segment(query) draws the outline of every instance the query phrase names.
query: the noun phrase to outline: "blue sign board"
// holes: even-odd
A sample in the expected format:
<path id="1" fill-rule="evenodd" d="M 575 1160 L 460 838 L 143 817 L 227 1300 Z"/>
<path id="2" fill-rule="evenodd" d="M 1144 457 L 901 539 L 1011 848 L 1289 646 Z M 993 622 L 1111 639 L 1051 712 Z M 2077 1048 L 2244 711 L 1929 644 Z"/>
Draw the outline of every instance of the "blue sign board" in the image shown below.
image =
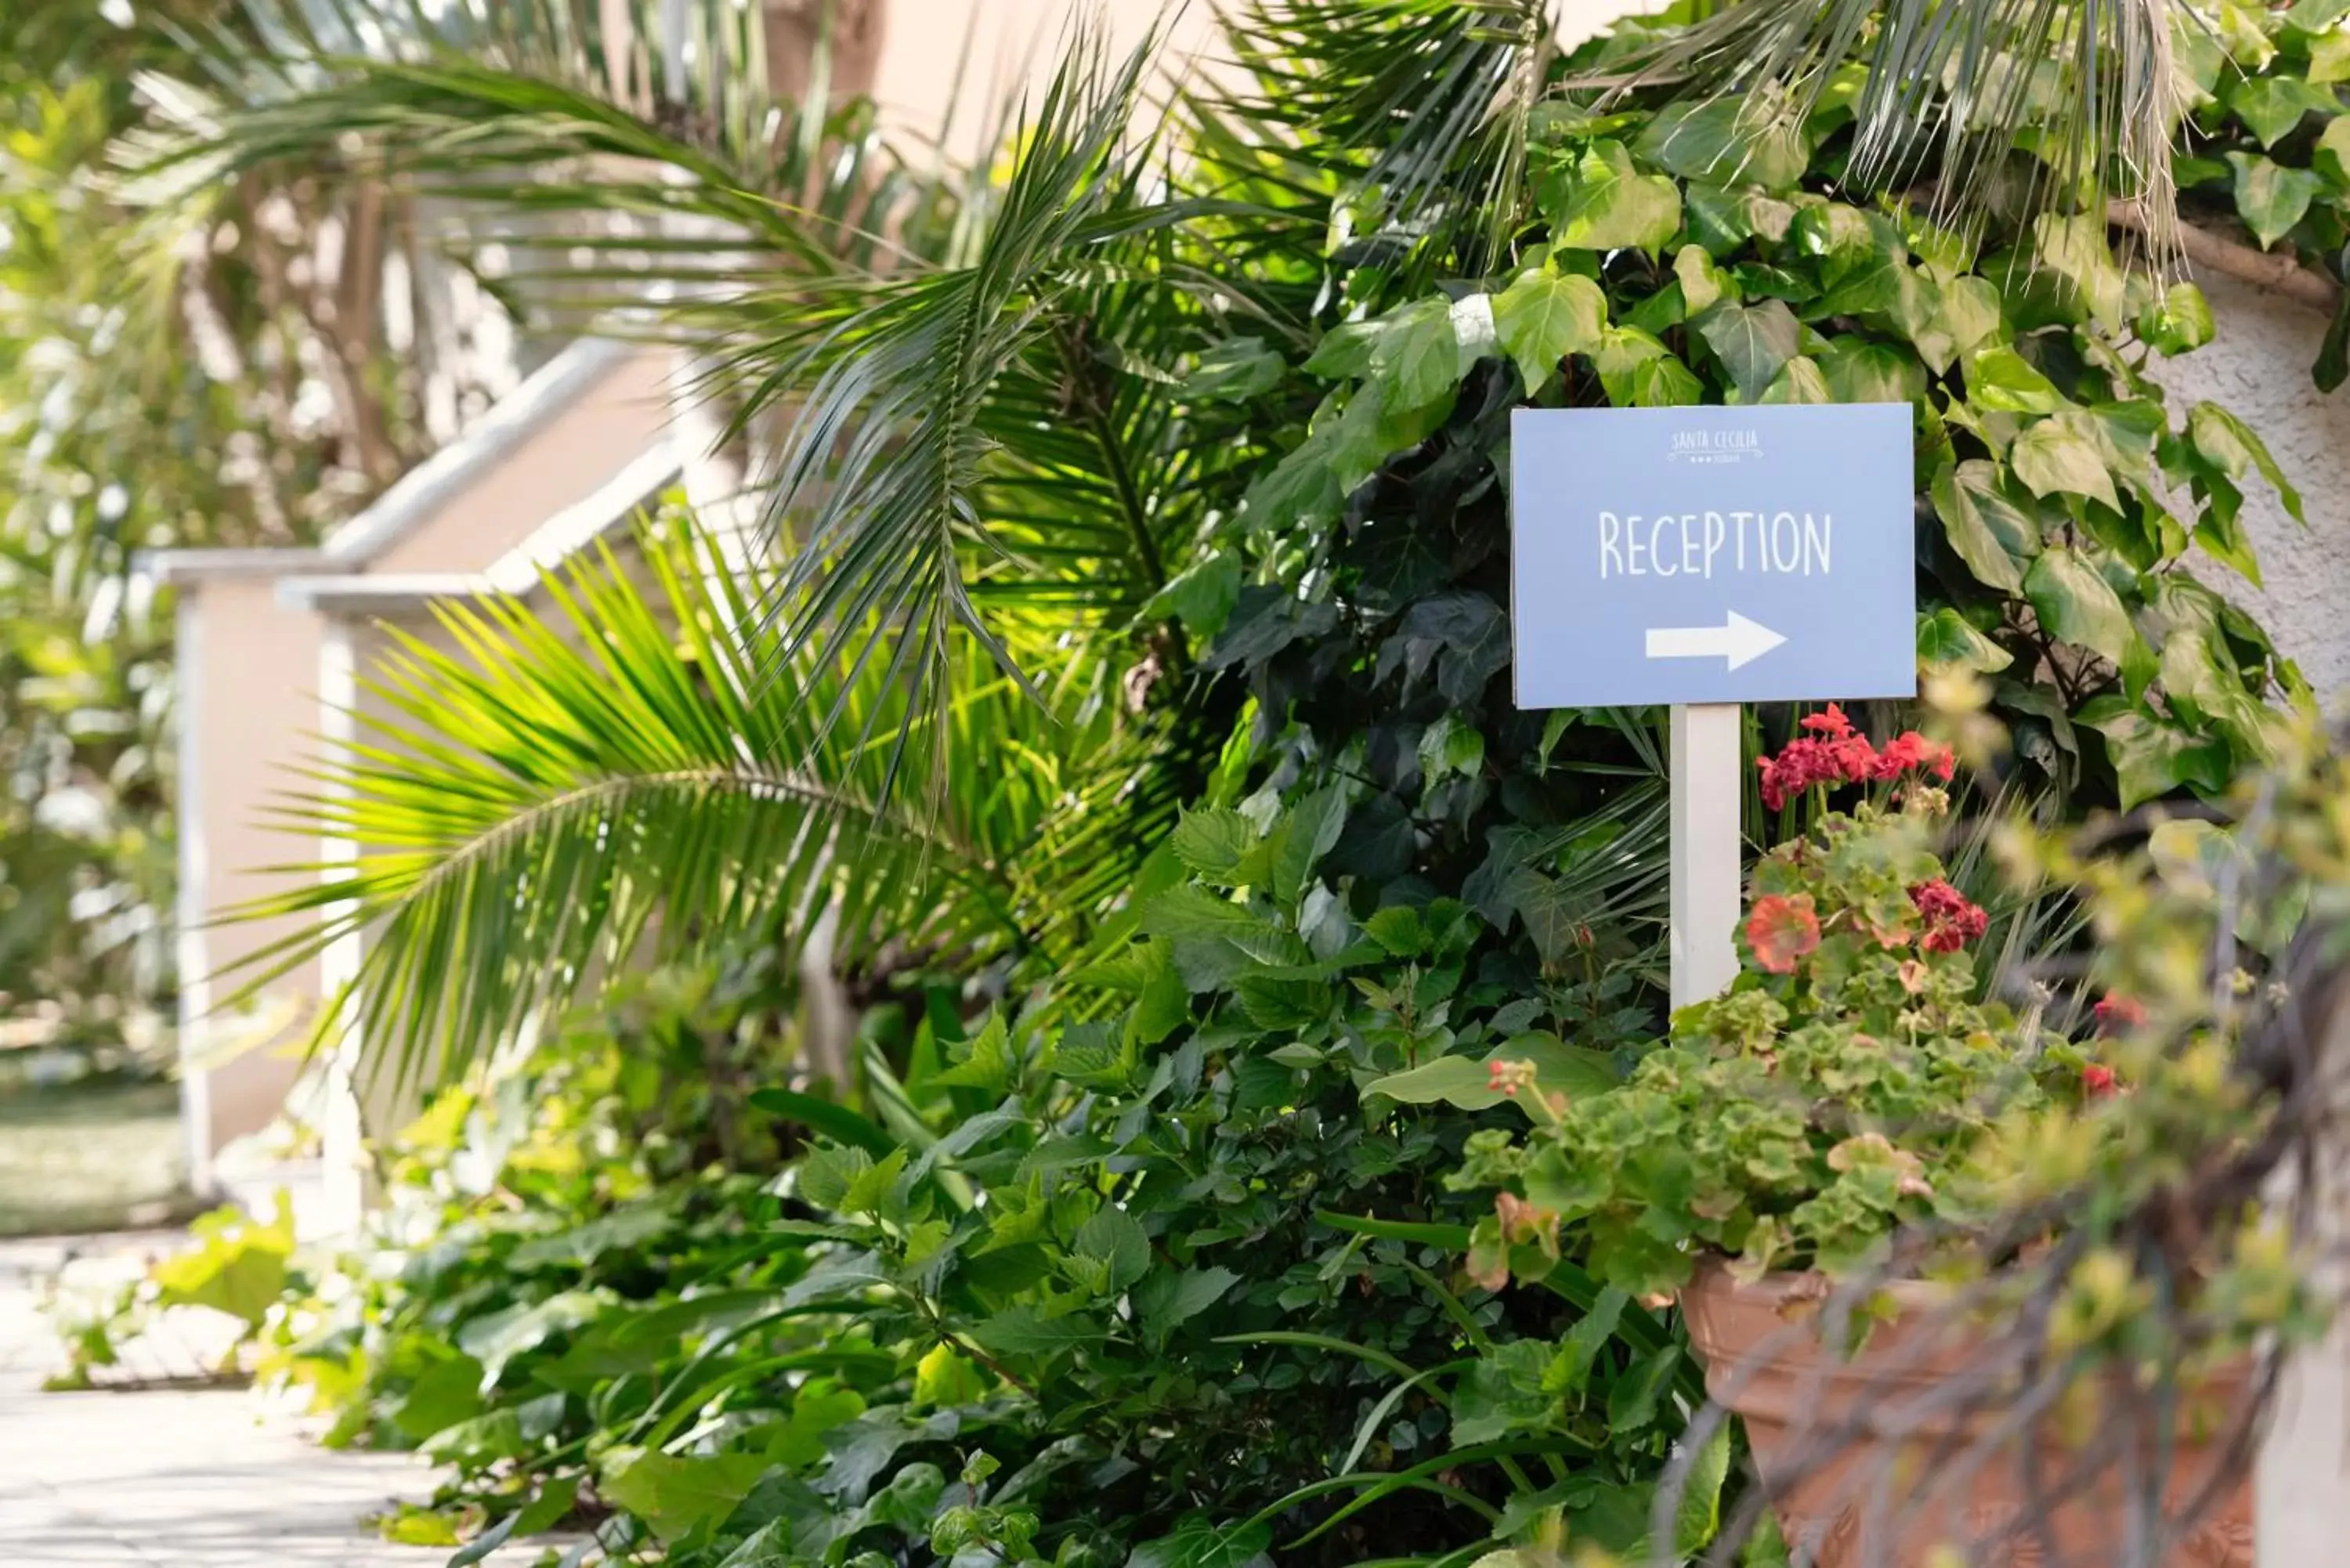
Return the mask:
<path id="1" fill-rule="evenodd" d="M 1514 410 L 1512 428 L 1513 614 L 1516 695 L 1520 708 L 1841 700 L 1915 695 L 1916 686 L 1912 411 L 1907 403 Z"/>

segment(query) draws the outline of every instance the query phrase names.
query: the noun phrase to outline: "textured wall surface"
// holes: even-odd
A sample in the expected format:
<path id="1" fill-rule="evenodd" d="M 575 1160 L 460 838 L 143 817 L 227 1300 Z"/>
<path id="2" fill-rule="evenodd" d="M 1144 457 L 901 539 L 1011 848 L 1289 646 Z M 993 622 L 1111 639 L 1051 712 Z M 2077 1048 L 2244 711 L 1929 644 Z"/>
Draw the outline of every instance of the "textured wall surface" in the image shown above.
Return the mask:
<path id="1" fill-rule="evenodd" d="M 2294 524 L 2265 484 L 2248 484 L 2244 514 L 2262 567 L 2264 587 L 2256 590 L 2215 562 L 2202 561 L 2197 574 L 2251 609 L 2334 711 L 2350 703 L 2350 488 L 2341 482 L 2350 460 L 2350 389 L 2322 395 L 2308 376 L 2325 323 L 2309 310 L 2214 275 L 2198 279 L 2213 306 L 2218 329 L 2213 342 L 2176 360 L 2155 360 L 2152 372 L 2169 396 L 2176 423 L 2197 399 L 2217 401 L 2244 420 L 2262 436 L 2303 498 L 2309 528 Z"/>

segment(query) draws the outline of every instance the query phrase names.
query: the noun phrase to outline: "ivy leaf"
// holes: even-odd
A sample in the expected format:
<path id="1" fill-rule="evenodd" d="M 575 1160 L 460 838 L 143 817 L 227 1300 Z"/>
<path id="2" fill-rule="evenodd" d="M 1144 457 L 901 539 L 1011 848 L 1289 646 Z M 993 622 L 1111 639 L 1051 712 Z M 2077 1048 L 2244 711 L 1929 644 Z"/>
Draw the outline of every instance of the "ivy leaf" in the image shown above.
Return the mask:
<path id="1" fill-rule="evenodd" d="M 1825 257 L 1864 257 L 1876 253 L 1898 257 L 1898 246 L 1887 244 L 1866 213 L 1843 202 L 1826 202 L 1801 208 L 1789 228 L 1789 242 L 1800 254 Z"/>
<path id="2" fill-rule="evenodd" d="M 1440 297 L 1415 301 L 1391 318 L 1374 352 L 1372 367 L 1387 409 L 1415 410 L 1428 407 L 1451 395 L 1461 379 L 1460 348 L 1449 301 Z"/>
<path id="3" fill-rule="evenodd" d="M 2023 590 L 2045 630 L 2062 640 L 2085 647 L 2118 666 L 2127 659 L 2138 639 L 2127 611 L 2111 586 L 2091 564 L 2067 546 L 2052 545 L 2040 555 L 2026 576 Z"/>
<path id="4" fill-rule="evenodd" d="M 1556 247 L 1606 251 L 1638 247 L 1653 254 L 1681 226 L 1679 189 L 1669 177 L 1638 172 L 1628 151 L 1620 142 L 1605 140 L 1593 142 L 1555 179 L 1544 182 L 1542 207 L 1552 226 L 1552 243 Z"/>
<path id="5" fill-rule="evenodd" d="M 1133 1293 L 1133 1301 L 1150 1342 L 1163 1345 L 1172 1330 L 1222 1299 L 1241 1276 L 1222 1266 L 1179 1271 L 1162 1268 L 1150 1274 Z"/>
<path id="6" fill-rule="evenodd" d="M 1995 411 L 2037 414 L 2052 413 L 2069 405 L 2068 401 L 2046 378 L 2011 347 L 1996 346 L 1983 349 L 1968 363 L 1966 373 L 1968 400 L 1977 408 Z"/>
<path id="7" fill-rule="evenodd" d="M 1721 300 L 1695 321 L 1696 329 L 1721 359 L 1743 397 L 1750 402 L 1759 399 L 1790 359 L 1801 351 L 1802 327 L 1783 300 L 1766 299 L 1751 306 Z"/>
<path id="8" fill-rule="evenodd" d="M 1988 672 L 2002 670 L 2013 662 L 2013 656 L 1961 617 L 1955 608 L 1944 607 L 1918 618 L 1917 648 L 1920 663 L 1930 668 L 1960 668 Z"/>
<path id="9" fill-rule="evenodd" d="M 2241 482 L 2254 469 L 2272 486 L 2289 514 L 2306 526 L 2302 499 L 2260 437 L 2238 418 L 2215 402 L 2199 402 L 2189 414 L 2189 435 L 2198 452 L 2216 465 L 2232 480 Z"/>
<path id="10" fill-rule="evenodd" d="M 1449 711 L 1441 714 L 1422 732 L 1417 753 L 1427 788 L 1431 788 L 1451 774 L 1474 776 L 1482 768 L 1486 746 L 1482 733 L 1472 725 Z"/>
<path id="11" fill-rule="evenodd" d="M 2208 299 L 2196 285 L 2183 280 L 2170 285 L 2158 300 L 2151 301 L 2137 316 L 2134 328 L 2141 340 L 2168 357 L 2194 350 L 2211 340 L 2216 328 Z"/>
<path id="12" fill-rule="evenodd" d="M 2313 151 L 2312 167 L 2339 186 L 2350 187 L 2350 114 L 2331 120 L 2321 134 Z M 2350 44 L 2350 34 L 2345 34 L 2345 44 Z"/>
<path id="13" fill-rule="evenodd" d="M 1688 368 L 1653 336 L 1636 327 L 1609 327 L 1604 334 L 1601 348 L 1593 359 L 1610 403 L 1618 407 L 1651 407 L 1695 404 L 1702 400 L 1703 386 Z"/>
<path id="14" fill-rule="evenodd" d="M 1685 309 L 1689 314 L 1699 314 L 1727 294 L 1735 298 L 1738 286 L 1718 266 L 1704 247 L 1694 244 L 1683 246 L 1675 257 L 1674 273 L 1680 286 Z"/>
<path id="15" fill-rule="evenodd" d="M 2310 113 L 2337 114 L 2341 107 L 2332 93 L 2293 76 L 2282 74 L 2239 78 L 2226 92 L 2227 106 L 2241 119 L 2265 149 L 2272 149 Z"/>
<path id="16" fill-rule="evenodd" d="M 1802 126 L 1791 114 L 1769 112 L 1760 96 L 1715 97 L 1703 101 L 1671 105 L 1653 116 L 1637 146 L 1642 159 L 1686 178 L 1732 185 L 1753 185 L 1774 191 L 1790 189 L 1803 178 L 1810 158 Z"/>
<path id="17" fill-rule="evenodd" d="M 2031 515 L 2006 493 L 1996 464 L 1976 458 L 1939 471 L 1930 486 L 1931 500 L 1950 545 L 1979 582 L 2012 594 L 2022 588 L 2022 570 L 2018 559 L 2039 553 L 2039 529 Z"/>
<path id="18" fill-rule="evenodd" d="M 2043 419 L 2026 429 L 2011 446 L 2008 456 L 2012 471 L 2037 494 L 2043 497 L 2060 492 L 2083 495 L 2119 512 L 2121 506 L 2108 469 L 2094 444 L 2078 433 L 2054 420 Z"/>
<path id="19" fill-rule="evenodd" d="M 1944 283 L 1937 289 L 1936 337 L 1946 338 L 1949 357 L 1936 366 L 1937 371 L 1999 334 L 2003 324 L 1999 289 L 1987 278 L 1967 275 Z"/>
<path id="20" fill-rule="evenodd" d="M 1536 393 L 1555 375 L 1560 360 L 1571 354 L 1594 354 L 1599 349 L 1607 315 L 1607 298 L 1596 284 L 1585 276 L 1539 270 L 1523 273 L 1492 302 L 1500 344 L 1516 364 L 1528 396 Z"/>
<path id="21" fill-rule="evenodd" d="M 2082 720 L 2104 735 L 2116 775 L 2120 802 L 2124 811 L 2186 787 L 2209 794 L 2224 791 L 2234 771 L 2231 753 L 2224 739 L 2196 737 L 2179 727 L 2116 698 L 2107 709 L 2084 708 Z"/>
<path id="22" fill-rule="evenodd" d="M 2124 317 L 2127 294 L 2126 275 L 2113 259 L 2102 218 L 2082 213 L 2064 215 L 2044 213 L 2034 222 L 2038 262 L 2074 286 L 2089 314 L 2106 327 L 2117 327 Z"/>
<path id="23" fill-rule="evenodd" d="M 2194 541 L 2210 556 L 2232 568 L 2256 587 L 2262 587 L 2262 576 L 2251 540 L 2241 523 L 2241 494 L 2226 479 L 2214 476 L 2207 482 L 2208 503 L 2193 531 Z"/>
<path id="24" fill-rule="evenodd" d="M 2345 289 L 2321 344 L 2320 352 L 2312 368 L 2313 380 L 2321 391 L 2331 392 L 2350 378 L 2350 291 Z"/>
<path id="25" fill-rule="evenodd" d="M 1712 254 L 1727 254 L 1750 238 L 1760 236 L 1775 242 L 1786 236 L 1796 210 L 1789 203 L 1754 190 L 1730 191 L 1717 185 L 1692 181 L 1686 189 L 1687 216 L 1692 238 Z"/>
<path id="26" fill-rule="evenodd" d="M 2235 170 L 2234 194 L 2238 212 L 2265 249 L 2273 245 L 2300 222 L 2324 186 L 2318 175 L 2307 170 L 2286 168 L 2263 156 L 2231 151 L 2225 156 Z"/>
<path id="27" fill-rule="evenodd" d="M 1846 403 L 1887 402 L 1918 402 L 1925 393 L 1924 369 L 1913 356 L 1901 349 L 1856 336 L 1837 337 L 1815 357 L 1827 390 L 1834 400 Z"/>
<path id="28" fill-rule="evenodd" d="M 1762 404 L 1824 404 L 1837 400 L 1819 364 L 1810 358 L 1800 356 L 1788 361 L 1757 401 Z"/>

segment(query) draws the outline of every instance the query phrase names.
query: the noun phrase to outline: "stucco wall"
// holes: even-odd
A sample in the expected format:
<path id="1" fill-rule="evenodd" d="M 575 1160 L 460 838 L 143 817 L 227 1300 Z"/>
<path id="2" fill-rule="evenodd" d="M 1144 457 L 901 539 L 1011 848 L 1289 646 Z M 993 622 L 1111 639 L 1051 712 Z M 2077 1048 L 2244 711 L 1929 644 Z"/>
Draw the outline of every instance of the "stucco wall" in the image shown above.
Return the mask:
<path id="1" fill-rule="evenodd" d="M 2243 514 L 2263 569 L 2263 587 L 2257 589 L 2215 562 L 2201 562 L 2198 574 L 2251 609 L 2333 709 L 2350 698 L 2350 489 L 2340 482 L 2345 462 L 2350 464 L 2350 389 L 2321 395 L 2308 375 L 2325 323 L 2309 310 L 2224 277 L 2198 278 L 2213 306 L 2218 331 L 2212 343 L 2174 360 L 2155 360 L 2151 371 L 2169 397 L 2175 422 L 2182 422 L 2193 400 L 2214 400 L 2247 421 L 2262 438 L 2303 497 L 2308 528 L 2294 524 L 2267 486 L 2249 484 Z"/>

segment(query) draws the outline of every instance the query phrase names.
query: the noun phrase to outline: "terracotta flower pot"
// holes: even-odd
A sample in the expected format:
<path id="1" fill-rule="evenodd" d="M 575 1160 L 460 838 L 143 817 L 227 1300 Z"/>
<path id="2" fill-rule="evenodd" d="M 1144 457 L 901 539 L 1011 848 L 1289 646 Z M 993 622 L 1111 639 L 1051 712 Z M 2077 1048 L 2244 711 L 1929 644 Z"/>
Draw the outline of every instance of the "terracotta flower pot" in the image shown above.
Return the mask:
<path id="1" fill-rule="evenodd" d="M 1893 1287 L 1903 1315 L 1877 1330 L 1860 1355 L 1848 1360 L 1829 1350 L 1802 1317 L 1804 1297 L 1816 1293 L 1801 1276 L 1779 1275 L 1741 1285 L 1718 1261 L 1707 1260 L 1679 1298 L 1693 1344 L 1706 1362 L 1708 1392 L 1740 1417 L 1794 1561 L 1825 1568 L 1923 1568 L 1938 1543 L 1976 1550 L 1970 1562 L 2027 1568 L 2054 1561 L 2078 1568 L 2106 1568 L 2129 1538 L 2121 1482 L 2110 1470 L 2056 1506 L 2050 1522 L 2054 1559 L 2035 1541 L 2000 1546 L 1996 1560 L 1979 1555 L 2023 1511 L 2027 1497 L 2022 1441 L 2008 1437 L 1972 1474 L 1959 1479 L 1956 1458 L 1993 1437 L 2004 1410 L 1921 1409 L 1965 1372 L 1970 1335 L 1926 1316 L 1938 1293 L 1924 1282 Z M 2164 1512 L 2174 1515 L 2191 1506 L 2220 1466 L 2234 1401 L 2249 1395 L 2251 1368 L 2246 1365 L 2198 1391 L 2221 1417 L 2182 1426 L 2172 1438 Z M 2253 1568 L 2252 1518 L 2249 1481 L 2237 1485 L 2165 1559 L 2165 1568 Z M 1824 1460 L 1813 1457 L 1825 1436 L 1853 1430 L 1856 1422 L 1907 1449 L 1890 1467 L 1890 1495 L 1873 1505 L 1887 1449 L 1864 1441 Z M 2061 1474 L 2064 1450 L 2051 1427 L 2042 1428 L 2049 1464 Z M 1945 1465 L 1942 1486 L 1929 1491 L 1924 1466 Z"/>

